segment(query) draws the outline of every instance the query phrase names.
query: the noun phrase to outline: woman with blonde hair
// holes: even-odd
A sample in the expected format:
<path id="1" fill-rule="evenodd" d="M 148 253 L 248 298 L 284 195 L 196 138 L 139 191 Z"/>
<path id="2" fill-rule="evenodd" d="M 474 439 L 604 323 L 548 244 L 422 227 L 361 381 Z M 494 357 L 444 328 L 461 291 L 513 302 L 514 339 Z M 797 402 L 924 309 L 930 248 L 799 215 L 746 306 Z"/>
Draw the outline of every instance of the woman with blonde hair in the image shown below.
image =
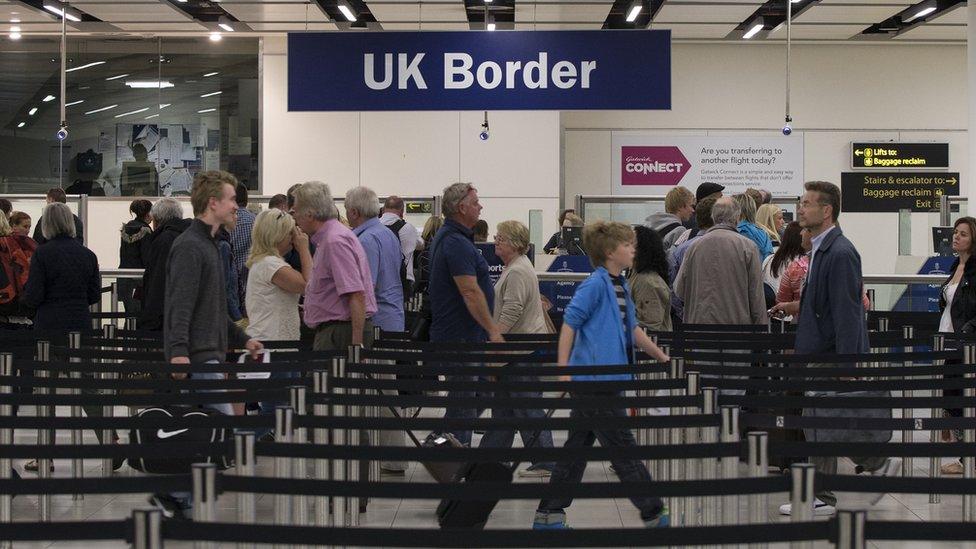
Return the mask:
<path id="1" fill-rule="evenodd" d="M 246 309 L 249 313 L 248 335 L 263 341 L 296 341 L 300 339 L 300 316 L 298 306 L 299 297 L 305 292 L 306 284 L 311 275 L 312 265 L 308 236 L 295 226 L 294 219 L 286 213 L 276 209 L 262 211 L 256 218 L 252 232 L 252 246 L 246 264 L 249 270 L 246 292 Z M 301 258 L 302 272 L 296 271 L 282 257 L 294 248 Z"/>
<path id="2" fill-rule="evenodd" d="M 769 236 L 774 247 L 778 247 L 781 241 L 781 237 L 785 224 L 782 211 L 780 207 L 772 204 L 764 204 L 758 208 L 756 215 L 756 225 Z"/>

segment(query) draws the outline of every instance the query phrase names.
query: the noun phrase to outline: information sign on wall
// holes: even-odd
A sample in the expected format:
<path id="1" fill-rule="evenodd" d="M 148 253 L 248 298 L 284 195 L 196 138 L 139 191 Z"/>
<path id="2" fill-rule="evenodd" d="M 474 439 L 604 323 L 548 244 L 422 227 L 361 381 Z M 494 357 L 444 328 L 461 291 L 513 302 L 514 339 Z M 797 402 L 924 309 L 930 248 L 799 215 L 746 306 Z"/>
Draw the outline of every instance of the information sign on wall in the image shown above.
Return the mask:
<path id="1" fill-rule="evenodd" d="M 288 56 L 288 98 L 290 111 L 500 110 L 667 109 L 671 107 L 670 30 L 601 30 L 595 31 L 415 32 L 355 33 L 289 33 Z"/>
<path id="2" fill-rule="evenodd" d="M 861 168 L 902 169 L 949 169 L 949 150 L 948 143 L 912 143 L 890 142 L 871 143 L 867 142 L 852 142 L 852 167 L 856 169 Z"/>
<path id="3" fill-rule="evenodd" d="M 405 203 L 405 212 L 415 214 L 431 214 L 433 210 L 433 202 L 415 202 L 409 201 Z"/>
<path id="4" fill-rule="evenodd" d="M 803 134 L 779 137 L 767 136 L 682 136 L 646 133 L 613 132 L 611 141 L 613 194 L 648 195 L 665 194 L 672 186 L 681 185 L 694 191 L 701 182 L 713 182 L 726 186 L 726 193 L 739 193 L 750 187 L 768 189 L 775 196 L 798 196 L 802 194 L 803 174 Z"/>
<path id="5" fill-rule="evenodd" d="M 938 211 L 941 195 L 958 196 L 960 187 L 959 172 L 924 173 L 914 172 L 844 172 L 841 179 L 842 199 L 842 210 L 848 212 L 896 212 L 903 209 L 909 209 L 915 212 L 927 212 Z"/>

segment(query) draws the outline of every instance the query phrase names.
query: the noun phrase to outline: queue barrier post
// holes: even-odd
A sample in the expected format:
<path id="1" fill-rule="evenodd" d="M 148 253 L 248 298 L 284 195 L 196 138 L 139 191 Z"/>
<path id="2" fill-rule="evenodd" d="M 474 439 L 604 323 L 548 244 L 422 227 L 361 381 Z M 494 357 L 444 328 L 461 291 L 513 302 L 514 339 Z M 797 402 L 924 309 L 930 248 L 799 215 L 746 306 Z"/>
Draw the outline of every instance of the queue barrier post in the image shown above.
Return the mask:
<path id="1" fill-rule="evenodd" d="M 902 477 L 909 477 L 913 476 L 914 461 L 913 457 L 906 456 L 903 463 L 902 472 Z M 905 340 L 910 340 L 914 338 L 914 327 L 906 325 L 902 327 L 902 335 Z M 910 443 L 914 441 L 914 432 L 910 429 L 902 430 L 902 442 L 906 443 Z M 910 408 L 902 408 L 902 419 L 910 419 L 914 417 L 914 410 Z M 910 390 L 903 390 L 902 396 L 908 398 L 914 397 L 914 392 Z M 909 353 L 913 352 L 914 347 L 907 344 L 904 348 L 904 352 Z M 913 365 L 913 361 L 905 361 L 903 365 L 909 367 Z M 907 376 L 904 379 L 910 380 L 915 379 L 911 376 Z"/>
<path id="2" fill-rule="evenodd" d="M 51 515 L 52 498 L 50 494 L 38 494 L 39 517 L 42 522 L 50 521 Z M 42 459 L 36 459 L 38 477 L 42 479 L 50 479 L 53 462 L 49 457 Z M 54 443 L 56 436 L 56 432 L 48 429 L 37 429 L 37 445 L 48 446 Z M 37 341 L 37 360 L 41 362 L 50 362 L 50 341 Z M 43 418 L 53 417 L 55 410 L 54 406 L 44 405 L 36 405 L 36 417 Z M 50 378 L 50 370 L 37 370 L 34 375 L 38 378 L 45 379 Z M 38 387 L 36 391 L 39 395 L 48 395 L 51 391 L 49 387 Z"/>
<path id="3" fill-rule="evenodd" d="M 697 497 L 685 497 L 683 501 L 680 519 L 680 525 L 693 525 L 697 523 L 697 510 L 699 502 Z M 687 387 L 686 392 L 688 396 L 700 396 L 700 372 L 686 372 Z M 699 478 L 702 465 L 702 460 L 698 458 L 686 462 L 685 471 L 685 480 L 695 480 Z M 684 428 L 684 439 L 686 444 L 697 444 L 699 440 L 699 430 L 695 427 Z M 683 414 L 689 416 L 695 413 L 696 409 L 692 407 L 684 408 Z"/>
<path id="4" fill-rule="evenodd" d="M 732 443 L 740 441 L 739 426 L 739 406 L 724 405 L 720 407 L 721 413 L 721 443 Z M 723 496 L 722 503 L 722 516 L 723 524 L 729 525 L 738 524 L 738 495 Z M 738 456 L 733 456 L 721 457 L 722 479 L 733 479 L 738 477 Z"/>
<path id="5" fill-rule="evenodd" d="M 369 461 L 369 479 L 379 481 L 381 474 L 381 462 L 378 460 Z M 373 429 L 370 433 L 369 444 L 376 446 L 380 445 L 380 429 Z M 379 406 L 368 406 L 369 417 L 382 417 L 384 408 Z M 373 341 L 380 341 L 382 334 L 382 329 L 378 326 L 373 325 Z M 384 395 L 383 391 L 378 389 L 368 391 L 372 394 L 377 395 Z M 360 354 L 355 362 L 372 362 L 370 361 L 363 361 Z M 363 373 L 356 373 L 357 377 L 364 377 Z M 395 376 L 386 376 L 395 379 Z M 395 362 L 389 361 L 390 365 Z"/>
<path id="6" fill-rule="evenodd" d="M 98 301 L 90 306 L 90 311 L 94 313 L 102 313 L 102 301 L 100 295 Z M 91 327 L 92 330 L 99 330 L 101 325 L 101 319 L 93 317 L 91 321 L 92 326 Z"/>
<path id="7" fill-rule="evenodd" d="M 290 403 L 295 415 L 304 416 L 306 409 L 306 388 L 303 384 L 289 387 Z M 293 523 L 298 526 L 308 526 L 308 497 L 304 495 L 298 495 L 293 498 Z M 305 457 L 296 457 L 293 461 L 293 468 L 292 473 L 294 478 L 303 480 L 307 478 L 308 463 Z M 305 427 L 296 427 L 293 432 L 293 443 L 304 444 L 308 442 Z"/>
<path id="8" fill-rule="evenodd" d="M 235 471 L 237 476 L 244 477 L 253 477 L 255 473 L 255 433 L 248 431 L 234 433 L 235 447 Z M 237 519 L 240 524 L 256 524 L 256 498 L 254 492 L 245 492 L 237 493 Z M 242 542 L 237 545 L 239 549 L 248 549 L 255 546 L 251 543 Z"/>
<path id="9" fill-rule="evenodd" d="M 962 518 L 964 522 L 976 522 L 976 494 L 970 493 L 963 495 Z M 976 478 L 974 456 L 963 456 L 963 477 L 967 479 Z M 964 364 L 971 366 L 976 364 L 976 344 L 966 343 L 963 348 Z M 976 431 L 969 425 L 963 432 L 963 442 L 969 444 L 976 442 Z M 964 389 L 964 394 L 967 398 L 967 402 L 972 403 L 976 395 L 976 388 L 969 386 Z M 976 408 L 970 405 L 963 409 L 964 417 L 970 419 L 976 417 Z M 963 376 L 968 380 L 976 379 L 976 374 L 970 368 Z"/>
<path id="10" fill-rule="evenodd" d="M 666 480 L 682 480 L 684 471 L 680 470 L 684 460 L 676 459 L 671 459 L 667 461 L 666 474 Z M 683 357 L 672 357 L 670 361 L 670 379 L 677 380 L 684 378 L 684 367 L 685 363 Z M 681 430 L 674 428 L 667 428 L 666 433 L 665 445 L 674 445 L 681 444 Z M 682 408 L 673 406 L 670 410 L 670 415 L 675 416 L 682 414 Z M 670 395 L 675 397 L 684 395 L 684 389 L 672 389 Z"/>
<path id="11" fill-rule="evenodd" d="M 749 478 L 762 478 L 767 476 L 769 467 L 768 448 L 768 432 L 749 432 L 747 436 L 748 444 L 748 458 Z M 768 506 L 768 496 L 764 494 L 751 494 L 748 503 L 749 521 L 753 524 L 765 523 L 764 517 Z M 765 544 L 750 544 L 755 548 L 765 547 Z"/>
<path id="12" fill-rule="evenodd" d="M 193 506 L 192 513 L 194 522 L 216 522 L 216 502 L 217 498 L 216 487 L 216 480 L 217 466 L 213 463 L 194 463 L 191 467 L 192 491 Z M 215 546 L 212 542 L 198 542 L 193 543 L 197 549 L 206 549 Z"/>
<path id="13" fill-rule="evenodd" d="M 720 523 L 718 496 L 705 496 L 703 500 L 702 525 L 716 525 Z M 718 389 L 714 387 L 705 387 L 701 390 L 703 394 L 702 405 L 702 414 L 711 415 L 718 413 Z M 710 480 L 716 478 L 718 463 L 717 458 L 703 458 L 703 469 L 702 480 Z M 704 427 L 702 441 L 709 444 L 718 442 L 720 438 L 720 427 Z"/>
<path id="14" fill-rule="evenodd" d="M 0 524 L 6 524 L 12 522 L 12 496 L 8 493 L 0 493 Z M 8 352 L 0 353 L 0 376 L 11 378 L 14 374 L 13 361 L 13 354 Z M 0 458 L 0 479 L 6 480 L 11 478 L 12 464 L 11 458 Z M 9 446 L 14 444 L 13 429 L 3 427 L 0 431 L 0 446 Z M 0 417 L 7 418 L 12 417 L 12 404 L 0 404 Z M 7 395 L 12 394 L 14 388 L 10 385 L 0 385 L 0 394 Z M 0 540 L 0 549 L 8 549 L 12 548 L 12 542 L 5 540 Z"/>
<path id="15" fill-rule="evenodd" d="M 792 484 L 791 489 L 791 522 L 808 522 L 813 520 L 814 514 L 815 491 L 814 487 L 815 467 L 812 463 L 793 463 L 790 468 Z M 791 549 L 801 549 L 811 547 L 811 542 L 791 542 Z"/>
<path id="16" fill-rule="evenodd" d="M 939 478 L 941 475 L 941 458 L 932 456 L 929 460 L 929 478 Z M 941 334 L 937 334 L 933 336 L 933 351 L 940 352 L 945 350 L 945 335 Z M 933 493 L 929 494 L 928 503 L 933 504 L 941 502 L 941 493 Z M 934 442 L 940 440 L 941 434 L 940 430 L 936 429 L 931 431 L 930 440 Z M 943 416 L 943 410 L 940 408 L 932 408 L 930 417 L 935 418 Z M 933 388 L 930 395 L 934 398 L 941 398 L 944 394 L 942 390 Z M 935 360 L 932 365 L 945 365 L 945 360 Z M 941 377 L 936 374 L 933 374 L 930 379 L 937 380 Z"/>
<path id="17" fill-rule="evenodd" d="M 108 323 L 103 326 L 103 338 L 111 340 L 116 339 L 117 333 L 117 326 L 113 323 Z M 102 476 L 107 477 L 112 475 L 114 471 L 112 458 L 105 458 L 101 460 Z M 113 429 L 105 429 L 101 431 L 101 444 L 106 445 L 114 444 L 115 432 Z M 102 406 L 102 414 L 104 418 L 110 418 L 114 417 L 114 406 L 108 404 Z M 94 374 L 105 380 L 111 380 L 115 379 L 117 374 L 114 372 L 102 372 L 99 374 Z M 105 395 L 112 395 L 116 391 L 107 387 L 100 391 L 95 390 Z M 111 359 L 104 359 L 105 364 L 111 362 Z"/>
<path id="18" fill-rule="evenodd" d="M 113 313 L 119 313 L 119 295 L 118 280 L 111 282 L 110 287 L 110 311 Z M 113 324 L 118 320 L 113 318 L 109 323 Z"/>
<path id="19" fill-rule="evenodd" d="M 865 533 L 866 511 L 862 510 L 839 510 L 837 516 L 837 530 L 836 549 L 864 549 L 866 545 Z"/>
<path id="20" fill-rule="evenodd" d="M 314 500 L 314 526 L 319 527 L 327 527 L 332 526 L 332 516 L 330 512 L 330 501 L 328 496 L 316 496 Z M 328 393 L 328 372 L 323 370 L 317 370 L 312 373 L 313 381 L 313 392 L 320 397 Z M 327 459 L 316 459 L 314 464 L 315 478 L 321 480 L 331 480 L 331 462 Z M 314 444 L 324 446 L 330 444 L 329 434 L 331 430 L 318 428 L 313 430 L 313 438 Z M 317 400 L 313 407 L 313 415 L 317 418 L 324 418 L 329 416 L 329 405 Z"/>
<path id="21" fill-rule="evenodd" d="M 71 477 L 76 479 L 83 478 L 84 474 L 83 460 L 80 458 L 75 458 L 71 460 Z M 81 349 L 81 332 L 69 332 L 68 337 L 68 349 L 77 350 Z M 75 429 L 70 431 L 70 443 L 73 445 L 79 445 L 83 443 L 83 431 L 79 429 Z M 79 418 L 83 417 L 82 405 L 78 405 L 73 405 L 69 407 L 69 417 L 74 418 Z M 81 371 L 73 371 L 69 373 L 71 379 L 81 380 L 82 376 Z M 84 500 L 84 494 L 79 493 L 71 495 L 73 500 Z M 82 395 L 82 388 L 75 388 L 70 390 L 71 394 L 76 395 Z M 80 363 L 82 359 L 73 356 L 68 359 L 69 363 Z"/>
<path id="22" fill-rule="evenodd" d="M 339 527 L 349 526 L 348 506 L 349 498 L 345 496 L 333 496 L 333 506 L 334 526 Z M 344 481 L 348 480 L 347 470 L 349 465 L 346 459 L 332 459 L 332 480 L 339 481 Z M 330 428 L 332 445 L 341 446 L 347 445 L 349 438 L 349 430 L 345 428 Z M 345 359 L 341 357 L 333 358 L 330 378 L 339 379 L 345 374 Z M 332 417 L 343 417 L 347 415 L 347 405 L 335 404 L 332 408 Z M 345 394 L 345 388 L 335 387 L 331 389 L 336 394 Z"/>
<path id="23" fill-rule="evenodd" d="M 293 438 L 293 416 L 294 410 L 289 406 L 275 406 L 275 442 L 290 443 Z M 280 493 L 274 496 L 275 511 L 274 524 L 279 525 L 289 525 L 291 518 L 291 494 Z M 274 478 L 284 479 L 291 478 L 291 457 L 274 456 Z"/>
<path id="24" fill-rule="evenodd" d="M 364 476 L 369 474 L 365 462 L 359 458 L 347 463 L 347 480 L 355 482 L 368 480 Z M 363 511 L 362 507 L 364 502 L 363 498 L 357 496 L 349 498 L 347 512 L 349 516 L 349 526 L 356 526 L 360 525 L 359 514 Z M 354 379 L 355 375 L 349 373 L 346 366 L 361 356 L 361 346 L 351 344 L 347 349 L 347 356 L 343 364 L 342 376 L 347 379 Z M 348 441 L 349 445 L 360 447 L 365 445 L 368 434 L 365 429 L 351 429 Z M 348 407 L 348 416 L 355 418 L 364 417 L 364 408 L 361 404 Z M 352 389 L 348 392 L 353 395 L 360 395 L 364 393 L 361 389 Z"/>
<path id="25" fill-rule="evenodd" d="M 132 545 L 133 549 L 163 549 L 162 526 L 162 511 L 159 509 L 135 509 L 132 514 L 133 530 L 134 528 Z"/>
<path id="26" fill-rule="evenodd" d="M 871 288 L 866 290 L 866 292 L 869 302 L 869 311 L 874 311 L 876 308 L 876 293 L 875 289 Z"/>
<path id="27" fill-rule="evenodd" d="M 133 331 L 137 330 L 138 324 L 136 317 L 126 317 L 124 320 L 124 329 L 128 331 Z"/>

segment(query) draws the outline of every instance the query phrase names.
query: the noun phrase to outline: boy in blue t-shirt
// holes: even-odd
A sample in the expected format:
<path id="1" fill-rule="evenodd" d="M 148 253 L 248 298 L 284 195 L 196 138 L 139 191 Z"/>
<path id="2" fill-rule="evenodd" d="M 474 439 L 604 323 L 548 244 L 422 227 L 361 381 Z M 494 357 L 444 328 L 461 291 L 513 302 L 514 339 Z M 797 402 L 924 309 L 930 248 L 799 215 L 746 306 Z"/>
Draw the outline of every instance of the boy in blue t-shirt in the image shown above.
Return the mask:
<path id="1" fill-rule="evenodd" d="M 665 363 L 671 359 L 637 326 L 634 303 L 628 285 L 621 272 L 632 266 L 635 250 L 635 235 L 630 226 L 617 222 L 598 222 L 584 227 L 583 244 L 595 268 L 595 272 L 580 284 L 566 309 L 558 346 L 558 363 L 563 366 L 586 365 L 615 365 L 632 363 L 633 350 L 635 346 L 657 360 Z M 590 447 L 597 439 L 603 447 L 631 447 L 637 445 L 631 430 L 620 428 L 569 430 L 565 448 Z M 566 528 L 565 508 L 572 503 L 571 497 L 540 501 L 533 525 L 533 529 L 553 529 Z M 655 496 L 631 498 L 647 527 L 669 527 L 669 514 L 661 499 Z M 622 482 L 644 482 L 652 480 L 648 470 L 640 460 L 614 459 L 611 464 Z M 551 483 L 580 483 L 586 467 L 586 461 L 558 462 L 551 476 Z M 599 418 L 627 417 L 627 410 L 621 409 L 573 409 L 570 417 Z M 571 375 L 573 381 L 611 381 L 632 379 L 628 374 L 607 375 Z M 619 392 L 592 393 L 588 391 L 585 396 L 605 397 L 620 396 Z"/>

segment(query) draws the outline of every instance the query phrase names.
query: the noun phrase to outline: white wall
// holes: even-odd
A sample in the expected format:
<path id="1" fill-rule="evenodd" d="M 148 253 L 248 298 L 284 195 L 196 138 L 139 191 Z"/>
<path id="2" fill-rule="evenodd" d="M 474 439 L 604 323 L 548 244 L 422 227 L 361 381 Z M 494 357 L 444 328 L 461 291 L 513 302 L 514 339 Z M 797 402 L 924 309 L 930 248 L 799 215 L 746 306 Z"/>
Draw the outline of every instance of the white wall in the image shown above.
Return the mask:
<path id="1" fill-rule="evenodd" d="M 850 141 L 855 140 L 935 140 L 949 142 L 951 171 L 961 171 L 961 196 L 968 195 L 966 52 L 965 46 L 929 45 L 823 45 L 810 44 L 793 46 L 792 87 L 792 112 L 796 131 L 804 133 L 804 179 L 822 179 L 840 184 L 840 172 L 850 170 Z M 638 129 L 664 133 L 706 135 L 727 134 L 744 135 L 777 132 L 783 125 L 785 102 L 785 53 L 782 45 L 728 43 L 718 44 L 677 43 L 672 48 L 672 111 L 598 111 L 562 113 L 564 202 L 570 208 L 576 194 L 611 194 L 611 129 Z M 894 272 L 898 246 L 897 213 L 867 214 L 842 214 L 841 223 L 863 256 L 865 273 Z M 912 214 L 912 255 L 927 255 L 931 250 L 930 226 L 938 222 L 938 214 Z"/>
<path id="2" fill-rule="evenodd" d="M 287 68 L 286 45 L 283 40 L 265 39 L 263 55 L 263 124 L 262 131 L 263 163 L 262 167 L 263 195 L 282 193 L 291 185 L 309 180 L 320 180 L 328 183 L 336 196 L 342 196 L 351 186 L 366 185 L 381 195 L 422 196 L 439 195 L 446 186 L 458 181 L 470 181 L 477 187 L 484 209 L 482 216 L 489 224 L 493 235 L 496 223 L 508 219 L 516 219 L 528 224 L 528 210 L 544 209 L 544 234 L 555 232 L 559 193 L 559 112 L 489 112 L 491 138 L 484 143 L 478 139 L 484 112 L 431 111 L 427 112 L 372 112 L 288 113 L 287 108 Z"/>

